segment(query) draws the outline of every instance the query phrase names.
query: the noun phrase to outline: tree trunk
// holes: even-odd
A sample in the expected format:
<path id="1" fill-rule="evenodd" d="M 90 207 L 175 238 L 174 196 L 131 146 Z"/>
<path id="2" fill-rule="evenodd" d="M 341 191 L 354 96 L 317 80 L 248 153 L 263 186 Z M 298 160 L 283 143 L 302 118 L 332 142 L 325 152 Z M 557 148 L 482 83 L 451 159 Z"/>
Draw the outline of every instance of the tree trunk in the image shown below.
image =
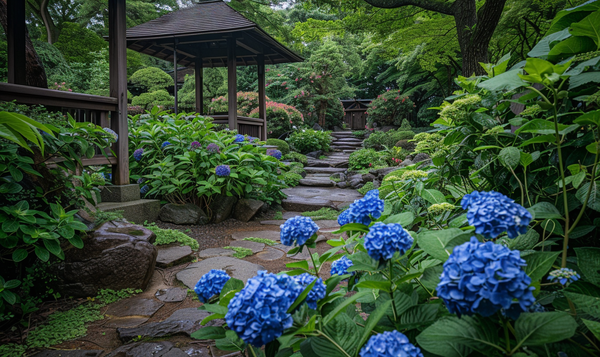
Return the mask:
<path id="1" fill-rule="evenodd" d="M 42 0 L 40 4 L 40 16 L 43 22 L 46 29 L 47 35 L 47 42 L 51 44 L 55 43 L 58 39 L 59 34 L 59 30 L 56 26 L 48 10 L 48 6 L 49 0 Z"/>
<path id="2" fill-rule="evenodd" d="M 27 30 L 25 35 L 26 39 L 26 84 L 29 86 L 44 88 L 48 88 L 46 73 L 29 36 L 28 32 Z M 0 0 L 0 21 L 6 33 L 8 26 L 7 11 L 7 0 Z"/>

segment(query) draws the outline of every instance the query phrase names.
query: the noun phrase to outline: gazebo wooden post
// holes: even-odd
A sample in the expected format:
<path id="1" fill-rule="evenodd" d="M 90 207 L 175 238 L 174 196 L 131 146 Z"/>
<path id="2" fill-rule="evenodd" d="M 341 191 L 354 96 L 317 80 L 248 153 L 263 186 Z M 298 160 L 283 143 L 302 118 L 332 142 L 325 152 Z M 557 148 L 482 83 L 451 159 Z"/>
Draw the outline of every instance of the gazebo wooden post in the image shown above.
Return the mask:
<path id="1" fill-rule="evenodd" d="M 177 88 L 178 80 L 178 71 L 177 66 L 178 68 L 177 59 L 177 46 L 178 40 L 176 39 L 175 38 L 174 45 L 173 61 L 174 65 L 174 113 L 176 117 L 178 113 L 178 92 Z"/>
<path id="2" fill-rule="evenodd" d="M 198 56 L 195 61 L 195 83 L 196 105 L 196 110 L 198 114 L 203 115 L 203 62 L 202 57 Z"/>
<path id="3" fill-rule="evenodd" d="M 228 122 L 230 130 L 238 130 L 237 115 L 237 89 L 236 44 L 236 40 L 233 36 L 227 39 L 227 56 L 228 78 Z"/>
<path id="4" fill-rule="evenodd" d="M 261 132 L 261 136 L 260 140 L 267 141 L 267 120 L 266 113 L 265 76 L 265 68 L 264 55 L 260 53 L 257 57 L 258 77 L 258 88 L 259 110 L 259 118 L 263 118 L 263 124 Z"/>
<path id="5" fill-rule="evenodd" d="M 113 185 L 125 185 L 129 184 L 129 162 L 128 137 L 127 94 L 126 22 L 126 5 L 125 0 L 108 0 L 109 26 L 109 48 L 110 80 L 110 96 L 118 99 L 118 112 L 111 112 L 110 127 L 119 135 L 118 140 L 113 146 L 113 150 L 117 157 L 117 164 L 113 166 Z"/>
<path id="6" fill-rule="evenodd" d="M 21 0 L 8 0 L 7 7 L 7 41 L 8 63 L 8 83 L 26 85 L 26 42 L 25 1 Z"/>

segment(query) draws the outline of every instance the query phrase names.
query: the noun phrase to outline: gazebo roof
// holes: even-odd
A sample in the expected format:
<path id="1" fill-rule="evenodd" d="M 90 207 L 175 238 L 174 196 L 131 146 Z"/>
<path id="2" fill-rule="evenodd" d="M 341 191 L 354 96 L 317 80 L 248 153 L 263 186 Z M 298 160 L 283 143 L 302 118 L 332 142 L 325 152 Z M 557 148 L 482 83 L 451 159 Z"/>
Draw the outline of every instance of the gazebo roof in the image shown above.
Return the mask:
<path id="1" fill-rule="evenodd" d="M 300 62 L 304 59 L 283 45 L 269 35 L 256 24 L 243 16 L 221 0 L 202 2 L 165 15 L 159 18 L 134 27 L 127 30 L 127 48 L 168 61 L 173 61 L 174 44 L 177 40 L 178 65 L 193 68 L 197 57 L 202 57 L 204 67 L 227 67 L 227 40 L 235 37 L 237 46 L 236 53 L 237 65 L 257 65 L 257 55 L 264 54 L 265 64 L 271 64 L 295 62 Z"/>

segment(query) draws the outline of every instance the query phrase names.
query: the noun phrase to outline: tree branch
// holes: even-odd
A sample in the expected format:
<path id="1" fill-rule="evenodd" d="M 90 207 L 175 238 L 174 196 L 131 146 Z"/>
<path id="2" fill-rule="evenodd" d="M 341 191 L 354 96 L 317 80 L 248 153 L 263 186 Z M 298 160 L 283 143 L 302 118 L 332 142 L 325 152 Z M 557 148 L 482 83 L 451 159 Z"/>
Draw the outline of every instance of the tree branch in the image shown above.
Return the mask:
<path id="1" fill-rule="evenodd" d="M 410 5 L 418 7 L 423 9 L 437 12 L 448 15 L 454 15 L 452 4 L 442 0 L 365 0 L 366 2 L 375 7 L 386 8 L 396 8 Z"/>

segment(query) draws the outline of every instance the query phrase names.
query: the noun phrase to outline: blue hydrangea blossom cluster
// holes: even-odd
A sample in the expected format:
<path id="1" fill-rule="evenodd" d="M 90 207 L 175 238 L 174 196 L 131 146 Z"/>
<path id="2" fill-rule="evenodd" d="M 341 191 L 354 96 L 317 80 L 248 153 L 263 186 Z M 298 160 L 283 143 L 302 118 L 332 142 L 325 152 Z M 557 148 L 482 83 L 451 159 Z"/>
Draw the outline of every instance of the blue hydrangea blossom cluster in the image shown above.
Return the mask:
<path id="1" fill-rule="evenodd" d="M 317 302 L 325 297 L 326 293 L 326 287 L 321 278 L 318 278 L 316 283 L 310 291 L 306 298 L 306 301 L 310 309 L 317 309 Z M 296 282 L 301 286 L 303 290 L 317 278 L 308 273 L 304 273 L 293 277 Z"/>
<path id="2" fill-rule="evenodd" d="M 190 146 L 192 150 L 201 148 L 201 143 L 197 141 L 193 141 L 190 145 Z"/>
<path id="3" fill-rule="evenodd" d="M 144 195 L 148 193 L 150 189 L 148 185 L 145 185 L 141 187 L 140 192 L 143 196 Z"/>
<path id="4" fill-rule="evenodd" d="M 421 350 L 417 347 L 410 343 L 409 339 L 403 334 L 395 330 L 393 331 L 386 331 L 381 334 L 378 334 L 371 337 L 359 353 L 361 357 L 423 357 Z"/>
<path id="5" fill-rule="evenodd" d="M 299 246 L 304 245 L 309 238 L 319 230 L 319 228 L 315 222 L 309 217 L 297 216 L 289 219 L 283 224 L 280 227 L 280 239 L 283 245 L 291 246 L 295 243 Z"/>
<path id="6" fill-rule="evenodd" d="M 516 238 L 518 235 L 526 233 L 527 228 L 533 216 L 523 207 L 508 197 L 495 191 L 485 192 L 474 191 L 470 194 L 464 196 L 461 203 L 463 209 L 468 209 L 467 217 L 470 225 L 474 226 L 476 234 L 481 234 L 486 238 L 491 239 L 496 238 L 506 231 L 509 238 Z"/>
<path id="7" fill-rule="evenodd" d="M 379 190 L 375 189 L 368 192 L 363 198 L 352 203 L 347 210 L 341 213 L 345 215 L 341 222 L 338 216 L 338 223 L 342 224 L 343 222 L 350 223 L 360 223 L 368 226 L 371 222 L 371 218 L 378 219 L 382 215 L 384 208 L 384 201 L 379 198 Z"/>
<path id="8" fill-rule="evenodd" d="M 140 149 L 136 149 L 133 154 L 134 159 L 139 162 L 142 158 L 144 151 L 142 148 L 138 148 Z"/>
<path id="9" fill-rule="evenodd" d="M 216 175 L 220 177 L 228 177 L 230 174 L 230 167 L 227 165 L 218 165 L 215 170 Z"/>
<path id="10" fill-rule="evenodd" d="M 234 142 L 236 143 L 240 143 L 244 141 L 245 140 L 245 136 L 241 134 L 237 134 L 236 136 L 235 134 Z"/>
<path id="11" fill-rule="evenodd" d="M 353 262 L 345 255 L 339 259 L 333 262 L 331 266 L 331 270 L 330 273 L 332 276 L 335 275 L 343 275 L 348 274 L 348 273 L 347 269 L 352 266 L 353 266 Z M 351 272 L 352 275 L 356 272 Z"/>
<path id="12" fill-rule="evenodd" d="M 279 150 L 274 149 L 271 149 L 267 150 L 267 155 L 270 156 L 271 156 L 279 160 L 282 158 L 282 152 Z"/>
<path id="13" fill-rule="evenodd" d="M 113 130 L 107 127 L 104 127 L 103 130 L 104 131 L 108 134 L 112 136 L 115 142 L 117 142 L 119 137 L 117 133 Z M 107 139 L 105 139 L 108 144 L 109 140 Z"/>
<path id="14" fill-rule="evenodd" d="M 260 347 L 272 341 L 282 335 L 284 330 L 291 327 L 294 319 L 286 312 L 303 290 L 301 286 L 292 278 L 285 274 L 277 275 L 263 271 L 259 271 L 257 276 L 249 279 L 245 287 L 233 297 L 228 306 L 228 312 L 224 318 L 229 328 L 236 332 L 243 341 L 254 346 Z"/>
<path id="15" fill-rule="evenodd" d="M 161 149 L 163 149 L 167 146 L 171 145 L 172 144 L 168 141 L 166 141 L 161 144 Z"/>
<path id="16" fill-rule="evenodd" d="M 567 268 L 562 268 L 550 272 L 547 280 L 554 282 L 558 282 L 562 285 L 565 286 L 575 281 L 579 280 L 580 276 L 577 272 L 571 269 Z"/>
<path id="17" fill-rule="evenodd" d="M 444 264 L 439 285 L 437 286 L 438 296 L 443 299 L 449 311 L 458 315 L 469 315 L 478 314 L 484 316 L 490 316 L 502 309 L 514 316 L 521 312 L 526 311 L 536 301 L 531 291 L 535 288 L 530 287 L 531 279 L 522 268 L 526 263 L 520 256 L 519 252 L 492 242 L 481 243 L 473 236 L 470 241 L 455 247 L 452 253 Z"/>
<path id="18" fill-rule="evenodd" d="M 223 288 L 225 284 L 230 278 L 226 271 L 213 269 L 201 277 L 195 286 L 194 291 L 197 295 L 201 303 L 205 303 L 213 296 L 219 294 Z"/>
<path id="19" fill-rule="evenodd" d="M 337 219 L 339 225 L 342 226 L 346 224 L 350 223 L 349 218 L 349 209 L 345 209 L 338 217 L 338 221 Z"/>
<path id="20" fill-rule="evenodd" d="M 214 143 L 210 143 L 209 145 L 208 143 L 206 150 L 210 153 L 219 153 L 220 151 L 220 149 L 218 145 Z"/>
<path id="21" fill-rule="evenodd" d="M 395 252 L 399 252 L 401 256 L 409 249 L 410 249 L 414 241 L 411 235 L 399 224 L 392 223 L 390 224 L 386 224 L 379 222 L 373 225 L 365 238 L 364 246 L 370 257 L 376 260 L 388 260 L 392 258 Z"/>

